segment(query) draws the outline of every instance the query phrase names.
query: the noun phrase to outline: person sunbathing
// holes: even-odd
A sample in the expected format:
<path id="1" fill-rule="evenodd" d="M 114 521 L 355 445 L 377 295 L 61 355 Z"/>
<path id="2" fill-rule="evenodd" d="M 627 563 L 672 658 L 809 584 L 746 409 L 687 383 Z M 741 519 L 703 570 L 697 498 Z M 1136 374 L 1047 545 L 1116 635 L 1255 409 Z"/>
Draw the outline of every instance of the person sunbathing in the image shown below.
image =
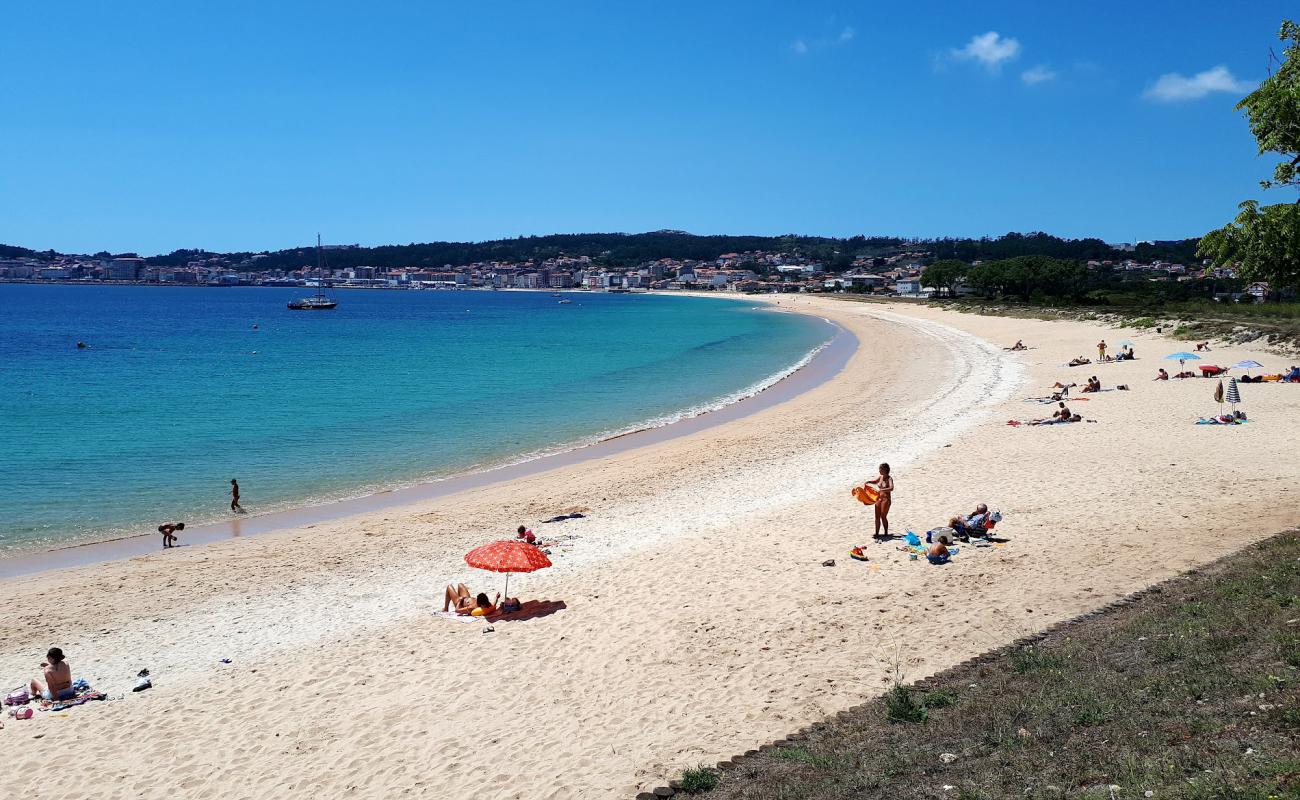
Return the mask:
<path id="1" fill-rule="evenodd" d="M 455 613 L 463 615 L 480 616 L 486 616 L 497 613 L 497 604 L 501 599 L 501 594 L 497 593 L 495 600 L 490 602 L 486 593 L 473 594 L 465 584 L 461 583 L 456 586 L 447 585 L 444 594 L 444 613 L 454 606 Z"/>
<path id="2" fill-rule="evenodd" d="M 1169 380 L 1169 375 L 1165 369 L 1159 368 L 1157 377 L 1153 380 L 1160 381 L 1165 381 Z"/>
<path id="3" fill-rule="evenodd" d="M 1283 375 L 1281 380 L 1284 382 L 1300 382 L 1300 366 L 1293 365 L 1288 372 Z"/>
<path id="4" fill-rule="evenodd" d="M 1072 419 L 1073 415 L 1064 402 L 1060 402 L 1058 410 L 1053 415 L 1053 419 L 1057 419 L 1063 422 L 1069 421 Z"/>
<path id="5" fill-rule="evenodd" d="M 1027 349 L 1022 340 L 1018 340 L 1009 350 L 1014 351 L 1021 351 Z"/>
<path id="6" fill-rule="evenodd" d="M 1099 380 L 1095 375 L 1089 378 L 1087 383 L 1081 391 L 1084 393 L 1092 393 L 1099 392 L 1102 387 Z"/>
<path id="7" fill-rule="evenodd" d="M 1183 371 L 1173 376 L 1180 379 L 1184 378 L 1193 378 L 1198 377 L 1194 372 L 1190 371 Z"/>
<path id="8" fill-rule="evenodd" d="M 1077 366 L 1090 364 L 1092 362 L 1088 359 L 1080 356 L 1071 360 L 1068 364 L 1068 366 L 1073 367 Z"/>

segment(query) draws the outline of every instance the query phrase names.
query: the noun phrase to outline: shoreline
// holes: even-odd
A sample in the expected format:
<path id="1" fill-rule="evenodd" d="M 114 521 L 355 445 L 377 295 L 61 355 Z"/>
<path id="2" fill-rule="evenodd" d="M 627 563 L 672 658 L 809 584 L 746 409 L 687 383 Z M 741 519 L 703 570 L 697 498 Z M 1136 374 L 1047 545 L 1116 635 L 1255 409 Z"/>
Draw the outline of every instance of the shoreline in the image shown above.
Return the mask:
<path id="1" fill-rule="evenodd" d="M 581 440 L 533 454 L 525 453 L 506 463 L 325 502 L 294 505 L 288 508 L 187 526 L 179 547 L 200 547 L 224 540 L 313 525 L 443 497 L 462 491 L 519 479 L 687 435 L 753 414 L 781 403 L 832 379 L 842 369 L 859 345 L 854 335 L 827 318 L 810 313 L 833 328 L 832 337 L 797 361 L 762 380 L 723 397 L 701 410 L 683 409 L 674 414 L 677 418 L 657 426 L 649 419 L 629 429 L 601 435 L 590 442 Z M 0 556 L 0 582 L 41 572 L 132 558 L 158 551 L 156 533 L 149 531 Z M 691 293 L 672 295 L 736 301 L 749 299 Z M 761 300 L 768 312 L 783 312 L 771 300 Z"/>
<path id="2" fill-rule="evenodd" d="M 124 700 L 76 708 L 62 721 L 43 715 L 0 732 L 0 755 L 16 765 L 14 790 L 89 797 L 109 774 L 121 797 L 199 797 L 217 790 L 240 797 L 429 794 L 503 800 L 632 797 L 698 764 L 716 762 L 878 696 L 894 682 L 931 674 L 1217 558 L 1298 521 L 1300 392 L 1241 386 L 1251 425 L 1216 428 L 1192 424 L 1212 404 L 1209 381 L 1150 382 L 1170 340 L 1133 330 L 1139 361 L 1108 365 L 1102 377 L 1132 390 L 1070 399 L 1094 424 L 1014 428 L 1005 421 L 1046 415 L 1046 406 L 1025 400 L 1070 374 L 1060 363 L 1097 342 L 1097 325 L 973 317 L 931 309 L 782 298 L 782 305 L 832 318 L 861 344 L 833 379 L 741 419 L 530 476 L 311 526 L 15 579 L 6 584 L 11 625 L 0 655 L 0 680 L 20 679 L 51 643 L 64 647 L 77 674 Z M 489 593 L 501 589 L 502 576 L 469 569 L 461 554 L 512 531 L 522 521 L 553 541 L 551 568 L 510 579 L 521 598 L 555 602 L 553 614 L 484 626 L 440 619 L 443 586 L 461 581 Z M 897 483 L 890 531 L 926 530 L 981 501 L 1004 512 L 1001 547 L 966 546 L 944 567 L 911 560 L 892 543 L 871 542 L 871 512 L 847 496 L 882 460 L 892 463 Z M 43 747 L 87 754 L 62 770 L 49 771 L 29 743 L 38 733 Z M 137 696 L 126 691 L 142 665 L 155 676 L 155 689 Z M 587 517 L 546 526 L 537 522 L 581 504 Z M 1213 354 L 1228 363 L 1260 354 L 1226 346 Z M 1001 348 L 1019 337 L 1035 349 L 1014 354 Z M 867 564 L 847 558 L 854 545 L 867 547 Z M 1227 451 L 1251 453 L 1224 470 Z"/>

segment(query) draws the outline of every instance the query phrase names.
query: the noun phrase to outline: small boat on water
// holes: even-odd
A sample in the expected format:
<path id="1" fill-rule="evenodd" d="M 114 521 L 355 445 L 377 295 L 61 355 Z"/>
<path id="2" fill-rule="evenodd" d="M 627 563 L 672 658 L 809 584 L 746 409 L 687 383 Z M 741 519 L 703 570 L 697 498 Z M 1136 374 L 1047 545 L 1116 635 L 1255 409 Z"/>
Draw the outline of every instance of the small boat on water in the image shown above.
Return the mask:
<path id="1" fill-rule="evenodd" d="M 571 300 L 567 299 L 563 299 L 559 301 L 559 304 L 571 304 L 572 302 Z"/>
<path id="2" fill-rule="evenodd" d="M 320 237 L 318 233 L 316 250 L 317 260 L 317 270 L 319 277 L 317 283 L 317 291 L 315 295 L 289 302 L 286 307 L 290 310 L 330 310 L 336 308 L 338 303 L 324 293 L 325 284 L 326 282 L 323 274 Z"/>
<path id="3" fill-rule="evenodd" d="M 313 296 L 299 299 L 288 303 L 287 308 L 291 310 L 329 310 L 337 307 L 337 302 L 321 294 Z"/>

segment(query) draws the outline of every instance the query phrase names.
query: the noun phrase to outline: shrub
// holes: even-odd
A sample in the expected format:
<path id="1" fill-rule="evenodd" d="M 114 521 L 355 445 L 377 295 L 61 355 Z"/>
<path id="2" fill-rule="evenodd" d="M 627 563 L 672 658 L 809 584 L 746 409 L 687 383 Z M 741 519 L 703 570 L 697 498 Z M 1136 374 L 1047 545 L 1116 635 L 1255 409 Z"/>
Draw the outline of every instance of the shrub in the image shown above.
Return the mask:
<path id="1" fill-rule="evenodd" d="M 891 721 L 900 722 L 925 722 L 928 718 L 928 711 L 923 703 L 918 703 L 907 688 L 900 684 L 896 684 L 886 697 L 887 716 Z"/>
<path id="2" fill-rule="evenodd" d="M 681 780 L 681 791 L 687 794 L 700 794 L 710 791 L 716 787 L 719 779 L 716 773 L 702 765 L 684 771 Z"/>

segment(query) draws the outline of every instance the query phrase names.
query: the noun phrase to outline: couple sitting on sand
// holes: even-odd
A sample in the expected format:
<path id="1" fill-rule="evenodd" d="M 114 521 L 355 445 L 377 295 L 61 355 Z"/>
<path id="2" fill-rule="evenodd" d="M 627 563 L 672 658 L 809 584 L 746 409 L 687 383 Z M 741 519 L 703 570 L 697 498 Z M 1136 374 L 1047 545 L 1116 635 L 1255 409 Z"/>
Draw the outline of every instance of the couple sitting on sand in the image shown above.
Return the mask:
<path id="1" fill-rule="evenodd" d="M 1082 393 L 1093 393 L 1101 391 L 1101 384 L 1099 380 L 1096 376 L 1092 376 L 1088 380 L 1085 386 L 1081 390 Z"/>
<path id="2" fill-rule="evenodd" d="M 1028 425 L 1043 425 L 1073 422 L 1078 422 L 1082 420 L 1080 415 L 1072 413 L 1063 401 L 1058 403 L 1059 409 L 1053 414 L 1051 418 L 1031 420 Z"/>
<path id="3" fill-rule="evenodd" d="M 501 594 L 497 593 L 494 601 L 489 601 L 486 593 L 473 594 L 469 587 L 462 583 L 455 586 L 447 585 L 444 595 L 444 614 L 454 607 L 455 614 L 484 617 L 505 613 L 517 612 L 521 606 L 519 599 L 506 597 L 503 604 Z"/>

